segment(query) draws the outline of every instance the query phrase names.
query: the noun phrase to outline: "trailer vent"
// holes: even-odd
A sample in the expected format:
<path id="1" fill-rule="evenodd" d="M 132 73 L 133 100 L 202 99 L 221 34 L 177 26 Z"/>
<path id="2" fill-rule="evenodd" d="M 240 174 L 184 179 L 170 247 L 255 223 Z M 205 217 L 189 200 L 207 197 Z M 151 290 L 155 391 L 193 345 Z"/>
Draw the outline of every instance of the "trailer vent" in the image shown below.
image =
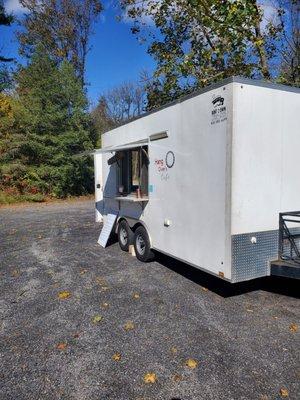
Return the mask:
<path id="1" fill-rule="evenodd" d="M 168 138 L 168 134 L 167 131 L 162 131 L 164 132 L 158 132 L 160 133 L 153 134 L 149 136 L 151 142 L 152 141 L 159 140 L 163 139 Z"/>

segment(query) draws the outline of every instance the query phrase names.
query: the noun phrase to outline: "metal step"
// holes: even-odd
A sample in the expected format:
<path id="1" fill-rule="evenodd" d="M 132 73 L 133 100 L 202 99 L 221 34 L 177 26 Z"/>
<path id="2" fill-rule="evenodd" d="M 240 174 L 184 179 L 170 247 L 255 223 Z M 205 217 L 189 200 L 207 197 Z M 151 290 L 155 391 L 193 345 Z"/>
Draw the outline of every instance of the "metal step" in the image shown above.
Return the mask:
<path id="1" fill-rule="evenodd" d="M 270 271 L 271 275 L 285 277 L 297 279 L 300 279 L 300 263 L 284 260 L 275 260 L 277 261 L 272 261 L 270 267 Z"/>

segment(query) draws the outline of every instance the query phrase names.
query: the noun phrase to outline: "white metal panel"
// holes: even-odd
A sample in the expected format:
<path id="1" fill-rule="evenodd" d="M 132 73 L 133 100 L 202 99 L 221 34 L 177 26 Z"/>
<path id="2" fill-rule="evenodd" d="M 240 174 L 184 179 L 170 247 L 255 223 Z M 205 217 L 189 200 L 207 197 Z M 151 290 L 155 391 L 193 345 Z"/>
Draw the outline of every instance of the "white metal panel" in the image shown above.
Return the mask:
<path id="1" fill-rule="evenodd" d="M 103 189 L 102 158 L 102 154 L 94 154 L 94 169 L 95 191 L 95 221 L 98 222 L 102 222 L 103 218 L 104 209 L 103 208 Z"/>
<path id="2" fill-rule="evenodd" d="M 273 230 L 278 228 L 278 214 L 282 211 L 300 210 L 300 181 L 299 177 L 300 163 L 299 159 L 300 137 L 299 119 L 300 109 L 300 97 L 299 93 L 251 85 L 234 83 L 234 116 L 232 154 L 232 234 Z"/>
<path id="3" fill-rule="evenodd" d="M 170 139 L 155 143 L 150 147 L 151 173 L 149 184 L 153 183 L 154 187 L 151 202 L 153 209 L 152 216 L 148 223 L 152 236 L 153 246 L 158 249 L 216 274 L 222 271 L 229 280 L 231 269 L 226 256 L 225 241 L 226 230 L 225 223 L 226 191 L 226 165 L 227 127 L 228 119 L 212 125 L 212 100 L 220 94 L 225 100 L 224 104 L 229 114 L 230 106 L 230 90 L 228 86 L 227 91 L 220 88 L 181 103 L 178 112 L 181 120 L 177 120 L 176 131 L 170 131 Z M 173 167 L 161 172 L 155 163 L 160 160 L 165 160 L 168 151 L 172 151 L 175 156 L 175 163 Z M 170 220 L 170 226 L 164 227 L 164 220 Z"/>
<path id="4" fill-rule="evenodd" d="M 229 208 L 227 196 L 228 176 L 230 169 L 228 165 L 228 148 L 230 144 L 228 129 L 231 123 L 231 83 L 225 87 L 220 87 L 127 124 L 103 135 L 103 147 L 121 145 L 142 139 L 158 132 L 167 131 L 169 137 L 149 143 L 149 201 L 146 205 L 120 203 L 120 215 L 137 218 L 143 221 L 147 227 L 154 247 L 159 250 L 196 266 L 217 274 L 222 271 L 227 279 L 231 279 L 230 248 L 224 245 L 230 236 L 230 227 L 225 223 L 231 220 L 225 216 Z M 170 168 L 166 166 L 166 157 L 169 151 L 175 155 L 175 163 Z M 219 96 L 224 98 L 225 113 L 212 102 Z M 111 168 L 104 161 L 105 175 L 109 176 Z M 105 198 L 110 208 L 117 203 Z M 164 224 L 165 220 L 170 222 L 169 227 Z"/>
<path id="5" fill-rule="evenodd" d="M 109 214 L 105 216 L 104 220 L 104 224 L 101 230 L 101 232 L 98 240 L 98 244 L 105 248 L 107 244 L 109 238 L 111 234 L 117 217 L 117 213 L 113 214 Z"/>

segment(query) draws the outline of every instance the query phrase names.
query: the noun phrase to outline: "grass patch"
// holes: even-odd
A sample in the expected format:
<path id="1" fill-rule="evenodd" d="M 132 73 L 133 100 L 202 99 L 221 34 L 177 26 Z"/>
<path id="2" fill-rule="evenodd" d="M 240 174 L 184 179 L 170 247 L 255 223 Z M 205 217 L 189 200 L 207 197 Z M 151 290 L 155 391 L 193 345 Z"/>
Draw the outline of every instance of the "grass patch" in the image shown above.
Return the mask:
<path id="1" fill-rule="evenodd" d="M 0 204 L 13 204 L 23 202 L 43 202 L 47 199 L 44 195 L 40 194 L 22 194 L 24 195 L 18 194 L 9 194 L 4 192 L 0 192 Z"/>

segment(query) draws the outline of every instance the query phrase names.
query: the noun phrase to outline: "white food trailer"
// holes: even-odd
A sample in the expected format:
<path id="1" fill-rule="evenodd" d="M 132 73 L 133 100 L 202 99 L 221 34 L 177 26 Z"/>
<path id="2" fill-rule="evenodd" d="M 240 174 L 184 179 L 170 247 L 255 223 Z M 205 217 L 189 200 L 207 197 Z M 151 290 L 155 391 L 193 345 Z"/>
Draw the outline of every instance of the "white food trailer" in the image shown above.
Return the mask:
<path id="1" fill-rule="evenodd" d="M 232 77 L 192 94 L 126 123 L 102 135 L 103 148 L 94 152 L 95 167 L 96 219 L 105 222 L 98 242 L 105 247 L 111 231 L 118 233 L 119 246 L 126 251 L 133 244 L 138 260 L 147 261 L 153 258 L 154 251 L 159 251 L 231 282 L 239 282 L 273 274 L 299 277 L 300 259 L 300 157 L 300 89 L 237 77 Z"/>

